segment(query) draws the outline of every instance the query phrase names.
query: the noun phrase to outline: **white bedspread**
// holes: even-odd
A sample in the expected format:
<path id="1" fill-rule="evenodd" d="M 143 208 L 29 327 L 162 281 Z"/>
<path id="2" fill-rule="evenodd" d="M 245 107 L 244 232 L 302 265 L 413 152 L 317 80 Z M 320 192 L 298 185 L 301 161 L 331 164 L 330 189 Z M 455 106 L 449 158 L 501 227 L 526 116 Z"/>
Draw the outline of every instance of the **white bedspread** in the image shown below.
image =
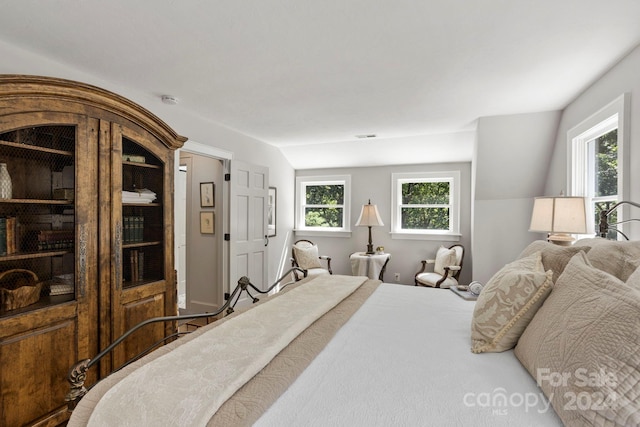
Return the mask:
<path id="1" fill-rule="evenodd" d="M 510 351 L 502 353 L 474 354 L 470 352 L 470 324 L 474 303 L 463 300 L 448 290 L 388 284 L 382 284 L 295 382 L 257 422 L 257 426 L 469 426 L 553 426 L 562 424 L 533 379 Z"/>

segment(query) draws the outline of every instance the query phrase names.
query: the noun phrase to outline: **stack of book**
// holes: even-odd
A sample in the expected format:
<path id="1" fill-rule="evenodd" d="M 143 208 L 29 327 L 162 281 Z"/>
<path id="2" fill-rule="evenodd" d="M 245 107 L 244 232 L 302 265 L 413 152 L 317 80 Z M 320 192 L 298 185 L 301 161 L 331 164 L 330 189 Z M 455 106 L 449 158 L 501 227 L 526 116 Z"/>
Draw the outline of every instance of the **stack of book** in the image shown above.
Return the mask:
<path id="1" fill-rule="evenodd" d="M 143 242 L 144 232 L 144 216 L 123 216 L 123 241 L 125 244 L 130 243 L 136 243 Z"/>
<path id="2" fill-rule="evenodd" d="M 38 232 L 38 250 L 53 250 L 74 248 L 74 229 L 61 229 L 59 230 L 43 230 Z"/>
<path id="3" fill-rule="evenodd" d="M 144 253 L 140 250 L 130 250 L 131 278 L 131 282 L 136 283 L 144 280 Z"/>
<path id="4" fill-rule="evenodd" d="M 10 255 L 19 251 L 18 247 L 17 228 L 17 221 L 16 217 L 2 217 L 0 220 L 0 256 Z"/>

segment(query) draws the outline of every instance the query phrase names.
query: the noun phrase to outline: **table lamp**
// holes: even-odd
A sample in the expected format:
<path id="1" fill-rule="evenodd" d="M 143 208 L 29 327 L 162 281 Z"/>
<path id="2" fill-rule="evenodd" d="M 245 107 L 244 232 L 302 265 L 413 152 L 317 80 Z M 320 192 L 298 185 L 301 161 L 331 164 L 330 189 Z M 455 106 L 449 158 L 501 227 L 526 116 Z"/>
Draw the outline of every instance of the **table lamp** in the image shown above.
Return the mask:
<path id="1" fill-rule="evenodd" d="M 374 251 L 372 241 L 372 235 L 371 228 L 374 226 L 382 226 L 384 225 L 381 219 L 376 205 L 372 205 L 369 199 L 368 204 L 363 205 L 360 215 L 355 225 L 358 226 L 367 226 L 369 233 L 368 237 L 367 254 L 374 254 Z"/>
<path id="2" fill-rule="evenodd" d="M 569 197 L 560 196 L 556 197 L 539 197 L 535 198 L 530 227 L 529 231 L 536 232 L 548 232 L 548 241 L 559 245 L 568 246 L 575 240 L 571 234 L 584 234 L 588 233 L 587 226 L 587 217 L 585 201 L 585 197 Z"/>

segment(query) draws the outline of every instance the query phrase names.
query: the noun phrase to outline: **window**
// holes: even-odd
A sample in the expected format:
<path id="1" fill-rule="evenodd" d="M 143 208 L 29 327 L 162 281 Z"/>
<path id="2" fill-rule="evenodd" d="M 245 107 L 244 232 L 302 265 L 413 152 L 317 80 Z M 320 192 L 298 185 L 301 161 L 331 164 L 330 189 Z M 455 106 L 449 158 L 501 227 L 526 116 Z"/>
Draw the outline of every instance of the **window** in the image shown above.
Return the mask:
<path id="1" fill-rule="evenodd" d="M 404 238 L 428 238 L 432 236 L 441 240 L 459 240 L 459 229 L 460 171 L 445 172 L 400 173 L 392 174 L 392 198 L 393 202 L 392 223 L 392 229 L 393 237 Z"/>
<path id="2" fill-rule="evenodd" d="M 590 220 L 593 221 L 590 228 L 594 229 L 599 220 L 599 212 L 609 208 L 619 201 L 627 198 L 623 196 L 624 184 L 624 115 L 626 97 L 624 95 L 619 98 L 588 119 L 568 132 L 569 152 L 569 186 L 572 195 L 587 197 L 591 210 Z M 613 213 L 610 217 L 611 222 L 622 221 L 623 211 Z M 608 237 L 614 239 L 618 238 L 613 230 Z"/>
<path id="3" fill-rule="evenodd" d="M 311 232 L 310 235 L 327 233 L 332 234 L 350 231 L 350 176 L 346 175 L 334 176 L 296 177 L 296 184 L 297 193 L 296 202 L 296 232 Z"/>

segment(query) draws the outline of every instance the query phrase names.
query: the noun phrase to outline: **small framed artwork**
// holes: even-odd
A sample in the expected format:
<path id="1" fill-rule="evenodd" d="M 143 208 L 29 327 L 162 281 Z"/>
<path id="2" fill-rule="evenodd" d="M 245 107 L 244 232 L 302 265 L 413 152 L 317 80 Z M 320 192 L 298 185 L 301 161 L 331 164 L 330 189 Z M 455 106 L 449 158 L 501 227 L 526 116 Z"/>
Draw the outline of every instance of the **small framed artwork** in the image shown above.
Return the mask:
<path id="1" fill-rule="evenodd" d="M 206 182 L 204 183 L 200 183 L 200 203 L 201 207 L 215 207 L 215 186 L 213 182 Z"/>
<path id="2" fill-rule="evenodd" d="M 268 200 L 267 223 L 267 233 L 268 237 L 276 236 L 276 228 L 277 190 L 275 187 L 269 187 L 268 192 Z"/>
<path id="3" fill-rule="evenodd" d="M 200 232 L 203 234 L 215 234 L 215 223 L 214 218 L 215 220 L 214 212 L 210 211 L 206 211 L 200 212 Z"/>

